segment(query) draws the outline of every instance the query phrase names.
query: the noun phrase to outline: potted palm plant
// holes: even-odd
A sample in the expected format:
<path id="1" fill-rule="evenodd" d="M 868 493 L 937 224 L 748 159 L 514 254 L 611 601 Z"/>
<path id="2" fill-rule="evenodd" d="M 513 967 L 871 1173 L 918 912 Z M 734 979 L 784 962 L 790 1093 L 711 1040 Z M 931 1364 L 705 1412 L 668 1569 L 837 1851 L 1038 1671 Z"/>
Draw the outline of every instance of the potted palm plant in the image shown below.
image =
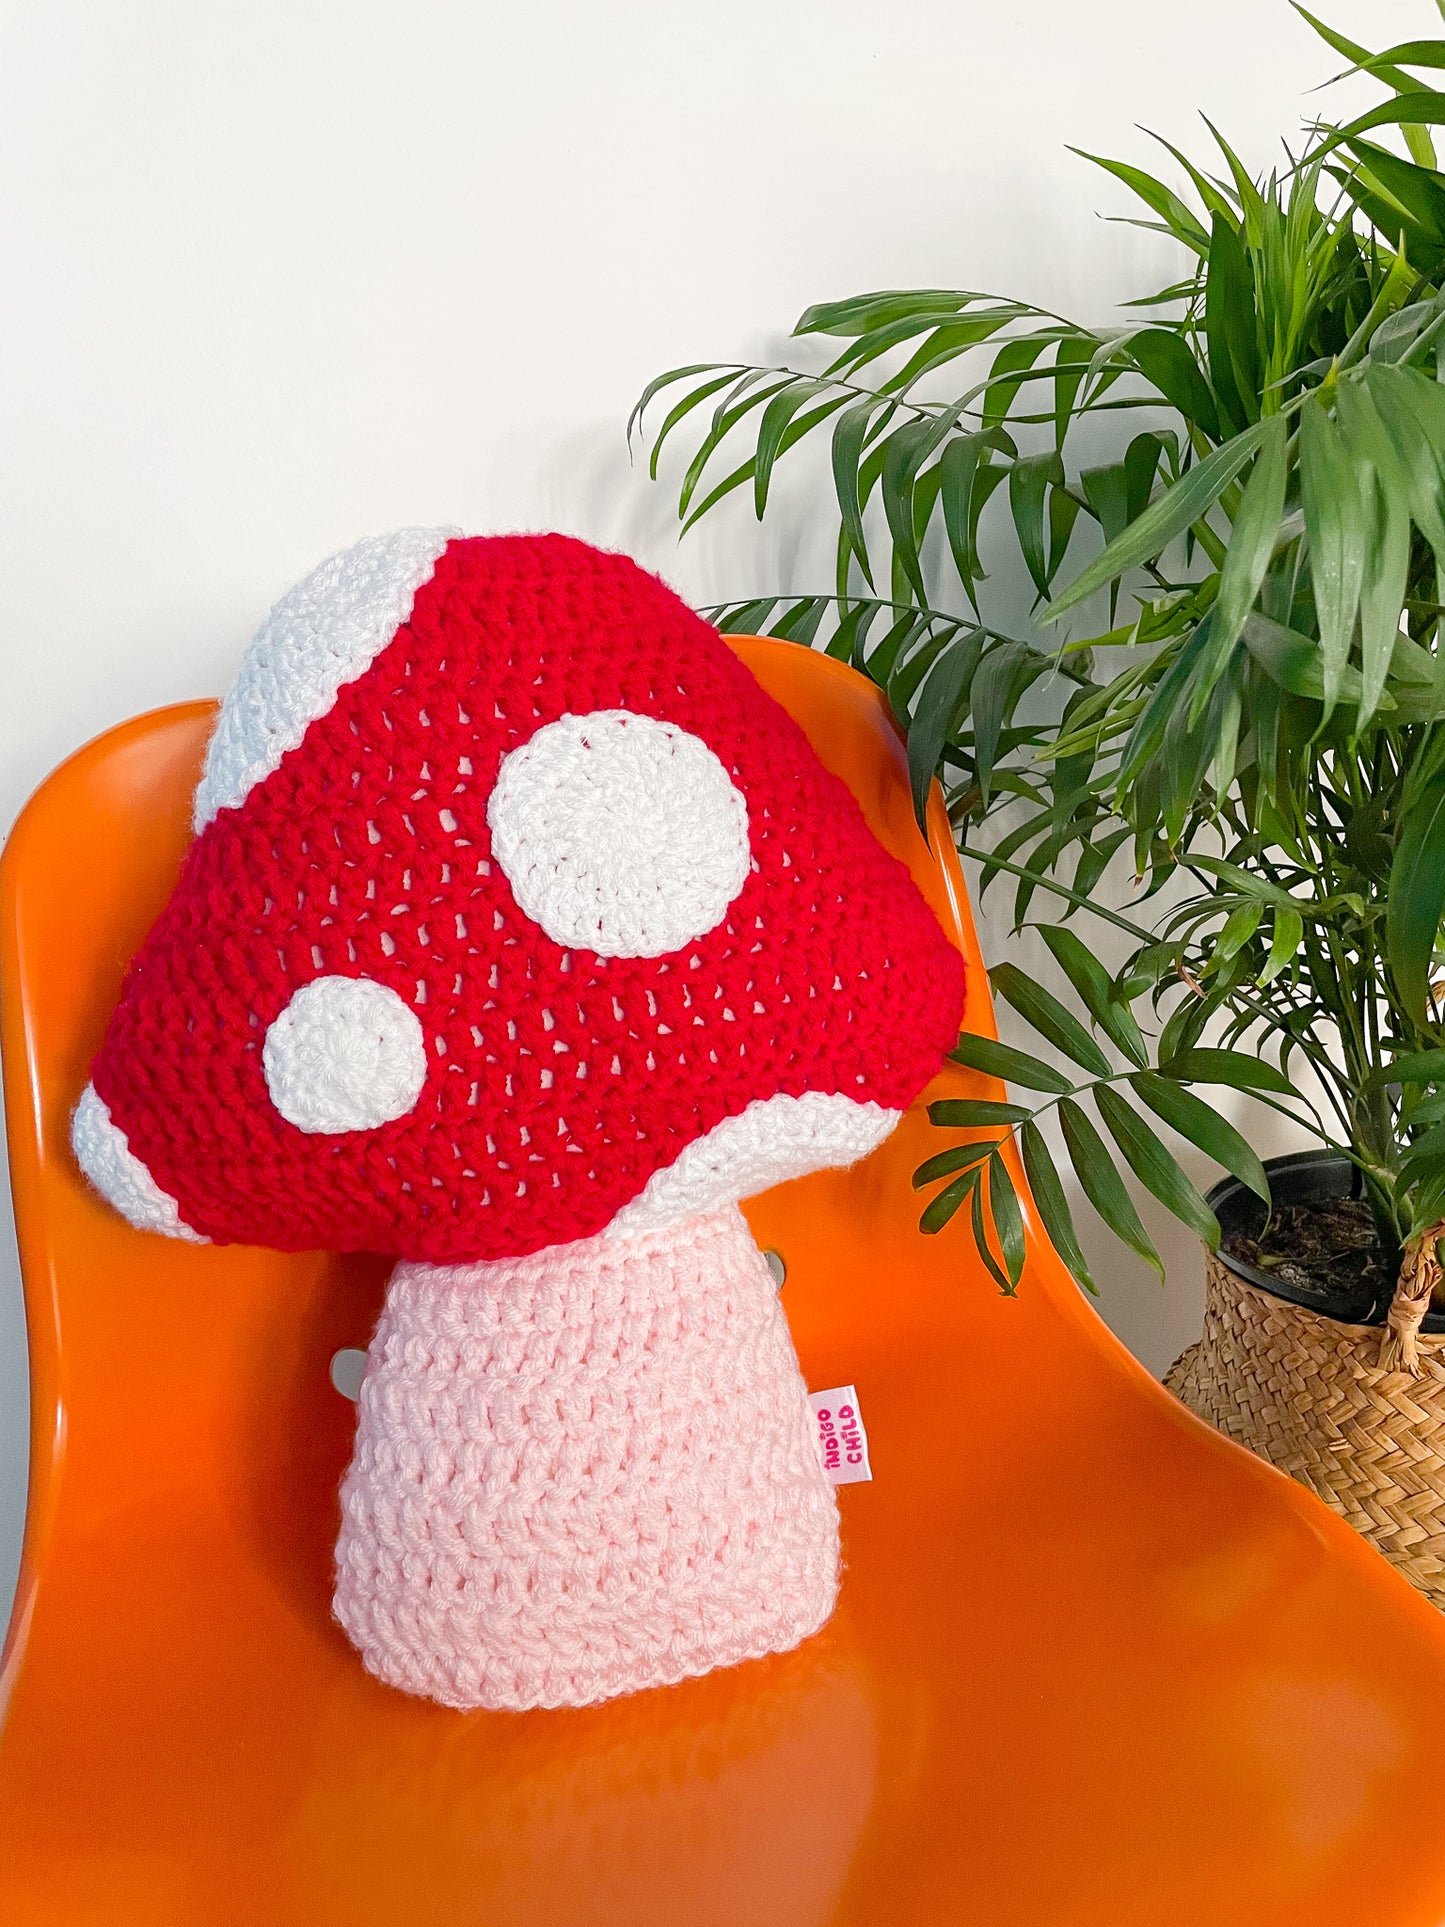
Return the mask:
<path id="1" fill-rule="evenodd" d="M 1217 173 L 1171 147 L 1182 191 L 1131 165 L 1100 160 L 1181 247 L 1186 270 L 1105 330 L 990 294 L 933 290 L 876 293 L 809 309 L 795 333 L 838 351 L 814 367 L 693 364 L 650 383 L 632 419 L 665 407 L 651 450 L 692 437 L 678 508 L 687 527 L 745 486 L 764 517 L 778 462 L 828 430 L 837 577 L 818 593 L 738 600 L 713 613 L 727 629 L 766 629 L 850 660 L 885 689 L 903 728 L 919 807 L 936 773 L 982 891 L 1012 882 L 1014 928 L 1036 928 L 1056 971 L 1051 985 L 1006 959 L 992 968 L 993 987 L 1041 1040 L 1035 1051 L 965 1035 L 958 1058 L 1011 1084 L 1010 1101 L 934 1105 L 947 1139 L 915 1175 L 930 1233 L 961 1213 L 1001 1290 L 1014 1290 L 1022 1263 L 1021 1208 L 998 1143 L 1015 1132 L 1039 1217 L 1082 1286 L 1092 1288 L 1059 1173 L 1061 1156 L 1107 1227 L 1162 1273 L 1124 1171 L 1203 1237 L 1210 1253 L 1206 1333 L 1170 1377 L 1196 1410 L 1309 1482 L 1445 1604 L 1445 1336 L 1445 1313 L 1431 1311 L 1445 1221 L 1445 986 L 1435 972 L 1445 889 L 1445 185 L 1430 142 L 1445 101 L 1421 76 L 1445 67 L 1445 40 L 1418 40 L 1374 55 L 1304 14 L 1347 63 L 1385 83 L 1389 97 L 1345 124 L 1315 124 L 1283 169 L 1256 182 L 1219 134 Z M 1303 1125 L 1320 1149 L 1267 1168 L 1207 1094 L 1210 1086 L 1237 1089 Z M 984 568 L 1008 548 L 1038 595 L 1028 621 L 1000 621 Z M 1169 1146 L 1180 1136 L 1229 1173 L 1205 1198 Z"/>

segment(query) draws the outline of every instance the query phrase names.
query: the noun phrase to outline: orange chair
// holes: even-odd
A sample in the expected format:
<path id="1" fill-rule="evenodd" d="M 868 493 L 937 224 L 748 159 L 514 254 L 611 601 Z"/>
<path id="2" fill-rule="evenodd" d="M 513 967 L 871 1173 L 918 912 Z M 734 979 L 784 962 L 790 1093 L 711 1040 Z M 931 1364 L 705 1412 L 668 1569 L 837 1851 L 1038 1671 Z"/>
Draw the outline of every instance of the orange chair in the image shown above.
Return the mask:
<path id="1" fill-rule="evenodd" d="M 585 1711 L 458 1715 L 371 1681 L 329 1617 L 330 1555 L 355 1409 L 328 1382 L 333 1353 L 364 1344 L 381 1299 L 382 1261 L 188 1246 L 134 1233 L 86 1190 L 67 1153 L 67 1120 L 130 956 L 173 884 L 211 708 L 193 703 L 139 718 L 83 749 L 45 784 L 21 818 L 4 859 L 0 952 L 10 1144 L 29 1318 L 34 1402 L 32 1487 L 21 1584 L 5 1658 L 6 1723 L 0 1742 L 0 1920 L 5 1926 L 412 1927 L 948 1927 L 1438 1927 L 1445 1918 L 1445 1847 L 1432 1814 L 1445 1769 L 1445 1622 L 1307 1493 L 1198 1424 L 1126 1355 L 1082 1299 L 1034 1222 L 1018 1300 L 1001 1299 L 960 1228 L 923 1238 L 908 1175 L 939 1140 L 918 1109 L 865 1166 L 779 1188 L 748 1208 L 758 1240 L 785 1255 L 785 1302 L 810 1384 L 858 1384 L 876 1481 L 842 1490 L 846 1577 L 835 1621 L 797 1652 Z M 989 1023 L 986 980 L 937 794 L 930 855 L 912 821 L 903 751 L 876 690 L 843 666 L 778 641 L 741 641 L 739 652 L 852 788 L 879 837 L 906 860 L 973 970 L 973 1021 Z M 949 1069 L 934 1091 L 989 1091 L 986 1081 Z"/>

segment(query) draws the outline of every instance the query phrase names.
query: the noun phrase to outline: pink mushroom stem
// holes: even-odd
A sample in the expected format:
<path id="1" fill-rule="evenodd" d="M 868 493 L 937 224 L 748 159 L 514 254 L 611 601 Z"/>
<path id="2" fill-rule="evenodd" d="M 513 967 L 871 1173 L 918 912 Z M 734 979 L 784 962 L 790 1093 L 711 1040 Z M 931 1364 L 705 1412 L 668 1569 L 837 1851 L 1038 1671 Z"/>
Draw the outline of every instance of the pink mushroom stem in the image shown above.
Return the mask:
<path id="1" fill-rule="evenodd" d="M 773 1279 L 738 1210 L 731 1206 L 657 1230 L 598 1236 L 513 1259 L 446 1267 L 404 1261 L 392 1275 L 361 1391 L 357 1445 L 342 1491 L 343 1524 L 337 1551 L 336 1615 L 377 1678 L 456 1707 L 526 1708 L 583 1705 L 795 1646 L 829 1618 L 838 1586 L 838 1515 L 833 1489 L 821 1466 L 805 1389 Z"/>

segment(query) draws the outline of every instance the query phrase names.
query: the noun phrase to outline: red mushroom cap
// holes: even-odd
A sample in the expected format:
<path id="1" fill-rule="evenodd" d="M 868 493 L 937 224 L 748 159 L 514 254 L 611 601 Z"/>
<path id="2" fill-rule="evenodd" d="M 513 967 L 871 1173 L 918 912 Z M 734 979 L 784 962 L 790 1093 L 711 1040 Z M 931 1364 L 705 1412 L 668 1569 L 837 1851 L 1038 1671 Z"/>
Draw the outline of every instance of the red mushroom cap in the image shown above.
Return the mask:
<path id="1" fill-rule="evenodd" d="M 220 1242 L 378 1250 L 440 1263 L 515 1255 L 596 1233 L 727 1119 L 762 1120 L 724 1135 L 740 1196 L 809 1165 L 769 1167 L 769 1099 L 804 1100 L 791 1119 L 856 1112 L 869 1149 L 935 1070 L 961 1022 L 964 967 L 905 871 L 871 836 L 852 797 L 714 631 L 636 564 L 561 536 L 413 540 L 415 531 L 337 557 L 277 608 L 224 709 L 196 805 L 201 828 L 169 904 L 133 963 L 76 1122 L 80 1160 L 122 1210 L 126 1183 L 148 1181 L 174 1221 L 128 1211 L 138 1221 Z M 848 1162 L 835 1143 L 810 1162 Z M 369 587 L 356 602 L 357 556 Z"/>

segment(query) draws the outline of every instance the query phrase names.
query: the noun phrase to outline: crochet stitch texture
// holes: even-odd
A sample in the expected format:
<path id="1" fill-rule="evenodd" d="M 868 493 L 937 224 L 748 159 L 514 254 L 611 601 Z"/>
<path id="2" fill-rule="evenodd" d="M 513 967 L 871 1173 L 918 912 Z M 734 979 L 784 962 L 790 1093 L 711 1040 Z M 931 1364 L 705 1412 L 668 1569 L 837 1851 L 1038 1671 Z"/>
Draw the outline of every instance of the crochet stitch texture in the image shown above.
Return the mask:
<path id="1" fill-rule="evenodd" d="M 514 1255 L 594 1234 L 693 1142 L 758 1099 L 823 1091 L 898 1112 L 911 1100 L 957 1037 L 964 968 L 901 865 L 872 838 L 851 795 L 711 628 L 636 565 L 561 536 L 451 540 L 397 632 L 234 808 L 220 808 L 191 849 L 172 900 L 135 960 L 93 1072 L 93 1085 L 156 1184 L 203 1237 L 297 1249 L 385 1250 L 438 1264 Z M 561 719 L 623 710 L 688 733 L 729 778 L 745 808 L 749 867 L 715 926 L 661 955 L 616 956 L 558 944 L 523 910 L 495 855 L 487 811 L 503 760 Z M 396 994 L 423 1026 L 428 1075 L 412 1109 L 372 1130 L 306 1132 L 281 1113 L 267 1085 L 262 1050 L 269 1030 L 299 990 L 319 977 L 370 979 Z M 571 805 L 559 788 L 551 834 Z M 274 657 L 275 619 L 261 634 Z"/>
<path id="2" fill-rule="evenodd" d="M 399 1254 L 361 1390 L 356 1455 L 343 1487 L 335 1611 L 372 1673 L 458 1708 L 578 1705 L 792 1646 L 824 1623 L 838 1588 L 838 1518 L 784 1316 L 736 1203 L 775 1182 L 860 1158 L 880 1144 L 951 1046 L 962 1018 L 964 967 L 903 867 L 872 838 L 852 797 L 714 631 L 636 565 L 561 536 L 469 538 L 411 529 L 334 556 L 276 605 L 222 710 L 196 800 L 197 835 L 169 904 L 136 957 L 72 1124 L 74 1154 L 98 1190 L 135 1225 L 185 1239 Z"/>
<path id="3" fill-rule="evenodd" d="M 833 1490 L 818 1457 L 804 1389 L 772 1277 L 735 1206 L 692 1223 L 680 1240 L 655 1232 L 630 1240 L 596 1240 L 473 1268 L 398 1267 L 374 1341 L 361 1394 L 357 1450 L 343 1488 L 335 1610 L 370 1670 L 388 1683 L 453 1705 L 521 1708 L 584 1704 L 794 1646 L 828 1619 L 837 1592 L 838 1526 Z"/>

